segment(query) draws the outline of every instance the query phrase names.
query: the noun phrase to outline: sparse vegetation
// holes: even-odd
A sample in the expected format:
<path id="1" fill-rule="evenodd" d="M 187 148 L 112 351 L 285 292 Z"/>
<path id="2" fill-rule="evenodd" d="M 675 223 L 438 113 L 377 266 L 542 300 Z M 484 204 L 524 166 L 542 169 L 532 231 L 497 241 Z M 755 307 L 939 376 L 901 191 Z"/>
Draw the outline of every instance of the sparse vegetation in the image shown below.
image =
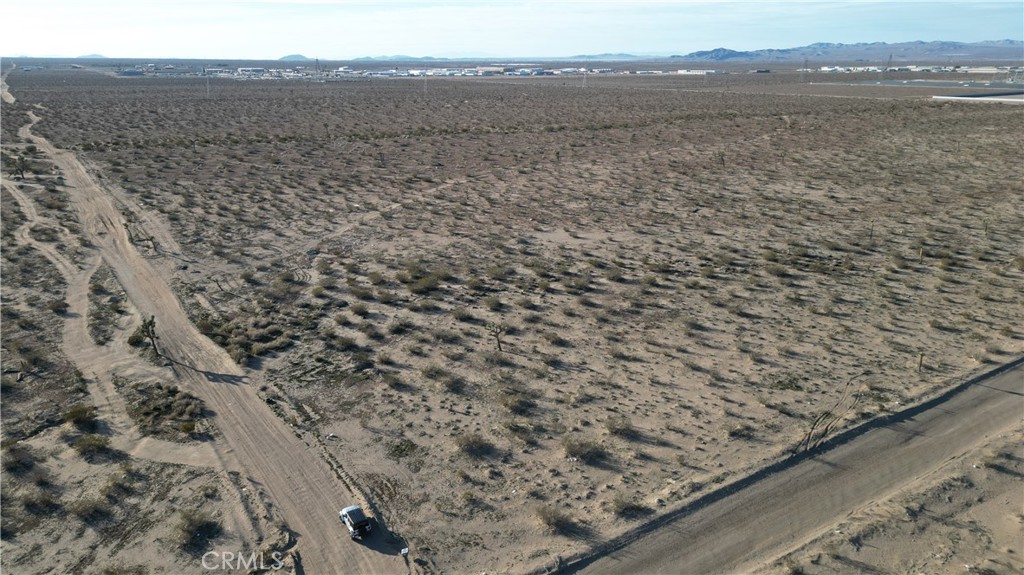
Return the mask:
<path id="1" fill-rule="evenodd" d="M 187 509 L 179 512 L 179 517 L 174 529 L 174 542 L 182 549 L 193 553 L 197 553 L 206 549 L 208 545 L 220 535 L 222 530 L 220 523 L 211 515 L 199 510 Z"/>
<path id="2" fill-rule="evenodd" d="M 69 70 L 9 74 L 20 100 L 4 114 L 5 156 L 32 160 L 17 188 L 46 219 L 30 223 L 7 187 L 3 197 L 4 440 L 4 475 L 26 484 L 46 465 L 44 450 L 20 449 L 52 428 L 91 456 L 90 470 L 119 462 L 98 428 L 65 417 L 88 400 L 84 380 L 61 355 L 61 328 L 72 317 L 58 302 L 78 302 L 40 251 L 44 247 L 79 265 L 86 260 L 74 201 L 50 173 L 52 165 L 17 137 L 17 124 L 33 105 L 44 120 L 32 128 L 59 147 L 81 153 L 117 196 L 138 251 L 163 265 L 196 326 L 245 368 L 269 406 L 302 435 L 351 424 L 359 439 L 326 443 L 352 451 L 357 481 L 413 541 L 438 570 L 516 570 L 519 566 L 481 564 L 476 536 L 501 521 L 534 520 L 524 502 L 543 503 L 553 514 L 540 525 L 570 535 L 592 525 L 599 541 L 614 537 L 624 518 L 668 511 L 780 452 L 843 393 L 840 384 L 870 362 L 890 388 L 865 392 L 865 417 L 914 399 L 987 363 L 1004 362 L 1021 351 L 1020 182 L 1014 171 L 1024 119 L 1011 109 L 938 103 L 879 87 L 796 82 L 793 74 L 725 74 L 696 79 L 675 75 L 594 75 L 586 90 L 568 89 L 565 78 L 380 78 L 321 83 L 212 81 L 214 98 L 202 98 L 206 83 L 185 77 L 128 82 L 98 74 L 74 73 L 72 90 L 62 83 Z M 117 382 L 138 428 L 161 439 L 195 442 L 215 432 L 197 398 L 153 380 Z M 116 350 L 137 311 L 102 265 L 90 281 L 89 320 L 94 340 Z M 33 509 L 59 504 L 76 529 L 107 526 L 96 492 L 120 519 L 146 490 L 125 479 L 99 491 L 55 493 Z M 4 536 L 37 528 L 17 493 L 5 507 Z M 438 534 L 438 509 L 436 501 L 465 532 Z M 140 329 L 128 342 L 143 348 L 162 344 Z M 384 459 L 390 471 L 379 478 L 363 464 Z M 142 221 L 160 223 L 154 239 Z"/>

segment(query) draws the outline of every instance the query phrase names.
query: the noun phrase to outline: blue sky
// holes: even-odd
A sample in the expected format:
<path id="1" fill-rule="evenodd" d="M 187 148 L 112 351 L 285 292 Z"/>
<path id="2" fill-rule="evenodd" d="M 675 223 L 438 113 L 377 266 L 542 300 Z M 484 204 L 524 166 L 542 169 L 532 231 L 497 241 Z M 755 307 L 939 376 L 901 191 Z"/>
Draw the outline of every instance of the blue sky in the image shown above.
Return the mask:
<path id="1" fill-rule="evenodd" d="M 66 56 L 101 54 L 109 57 L 243 59 L 273 59 L 296 53 L 323 59 L 349 59 L 362 56 L 396 55 L 452 57 L 532 57 L 621 52 L 666 55 L 723 47 L 739 50 L 794 47 L 816 42 L 856 42 L 930 40 L 974 41 L 1024 38 L 1024 1 L 920 1 L 888 2 L 865 0 L 835 1 L 739 2 L 623 0 L 421 1 L 235 0 L 2 0 L 0 14 L 5 23 L 0 38 L 0 53 L 7 55 Z"/>

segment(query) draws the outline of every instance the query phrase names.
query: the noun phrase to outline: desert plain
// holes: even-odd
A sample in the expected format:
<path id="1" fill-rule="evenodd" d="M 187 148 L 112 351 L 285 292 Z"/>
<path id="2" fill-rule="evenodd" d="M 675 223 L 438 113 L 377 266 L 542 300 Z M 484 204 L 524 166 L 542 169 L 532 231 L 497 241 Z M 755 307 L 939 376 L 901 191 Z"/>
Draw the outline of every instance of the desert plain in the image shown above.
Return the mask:
<path id="1" fill-rule="evenodd" d="M 2 113 L 3 565 L 10 573 L 200 573 L 226 553 L 257 554 L 264 565 L 300 572 L 504 573 L 548 570 L 801 449 L 817 418 L 830 413 L 833 434 L 922 401 L 1024 353 L 1024 115 L 1020 106 L 931 100 L 929 92 L 787 73 L 698 78 L 666 75 L 575 78 L 362 78 L 330 82 L 116 77 L 109 71 L 60 67 L 22 71 L 5 63 Z M 1020 571 L 1022 520 L 1020 426 L 894 497 L 856 514 L 765 568 L 770 572 Z M 365 544 L 350 542 L 336 511 L 355 501 L 376 516 L 376 532 Z M 1005 498 L 1006 504 L 981 506 L 981 491 Z"/>

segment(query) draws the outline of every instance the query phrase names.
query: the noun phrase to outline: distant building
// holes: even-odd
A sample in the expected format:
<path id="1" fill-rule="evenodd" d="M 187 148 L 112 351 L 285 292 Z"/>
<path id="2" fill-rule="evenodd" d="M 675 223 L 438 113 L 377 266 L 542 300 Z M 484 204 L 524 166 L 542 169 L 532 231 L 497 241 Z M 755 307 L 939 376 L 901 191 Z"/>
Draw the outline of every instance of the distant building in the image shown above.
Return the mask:
<path id="1" fill-rule="evenodd" d="M 474 70 L 478 75 L 485 76 L 501 75 L 505 73 L 514 70 L 510 67 L 496 66 L 479 66 Z"/>
<path id="2" fill-rule="evenodd" d="M 697 69 L 695 70 L 687 69 L 685 70 L 678 70 L 676 74 L 687 75 L 702 75 L 717 74 L 722 73 L 718 70 L 705 70 Z"/>

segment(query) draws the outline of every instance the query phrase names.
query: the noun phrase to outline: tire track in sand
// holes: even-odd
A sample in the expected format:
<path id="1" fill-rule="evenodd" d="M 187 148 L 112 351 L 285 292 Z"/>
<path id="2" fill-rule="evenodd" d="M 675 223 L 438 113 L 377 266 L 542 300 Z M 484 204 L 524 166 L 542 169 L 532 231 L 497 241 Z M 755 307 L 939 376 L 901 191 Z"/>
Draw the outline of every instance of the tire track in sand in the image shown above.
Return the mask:
<path id="1" fill-rule="evenodd" d="M 60 168 L 85 238 L 93 244 L 122 285 L 129 299 L 143 317 L 155 316 L 161 351 L 175 362 L 179 384 L 202 399 L 213 413 L 223 439 L 214 447 L 225 468 L 243 469 L 250 479 L 268 493 L 274 507 L 297 538 L 297 546 L 305 573 L 404 573 L 408 569 L 394 549 L 385 553 L 350 543 L 336 516 L 337 510 L 355 498 L 318 453 L 317 445 L 307 444 L 297 432 L 282 422 L 245 382 L 245 374 L 220 347 L 200 333 L 189 319 L 165 280 L 133 246 L 118 211 L 111 199 L 90 175 L 74 154 L 57 148 L 44 138 L 31 133 L 31 123 L 23 133 Z M 35 113 L 29 113 L 33 124 L 40 119 Z"/>
<path id="2" fill-rule="evenodd" d="M 97 346 L 88 334 L 88 288 L 91 279 L 102 260 L 96 254 L 88 258 L 83 269 L 72 263 L 51 244 L 35 240 L 28 231 L 33 227 L 42 224 L 58 229 L 62 242 L 69 242 L 73 240 L 69 232 L 55 221 L 39 216 L 30 198 L 7 180 L 2 185 L 15 199 L 28 220 L 13 232 L 20 243 L 31 246 L 45 256 L 62 275 L 67 286 L 65 298 L 68 308 L 63 317 L 62 349 L 71 361 L 92 384 L 88 386 L 91 401 L 97 409 L 98 417 L 110 427 L 112 447 L 138 458 L 168 463 L 210 467 L 220 467 L 211 446 L 204 444 L 181 444 L 143 436 L 128 416 L 125 402 L 116 391 L 113 381 L 113 374 L 129 371 L 133 374 L 151 372 L 160 377 L 157 368 L 149 366 L 121 341 L 112 342 L 112 346 Z"/>

